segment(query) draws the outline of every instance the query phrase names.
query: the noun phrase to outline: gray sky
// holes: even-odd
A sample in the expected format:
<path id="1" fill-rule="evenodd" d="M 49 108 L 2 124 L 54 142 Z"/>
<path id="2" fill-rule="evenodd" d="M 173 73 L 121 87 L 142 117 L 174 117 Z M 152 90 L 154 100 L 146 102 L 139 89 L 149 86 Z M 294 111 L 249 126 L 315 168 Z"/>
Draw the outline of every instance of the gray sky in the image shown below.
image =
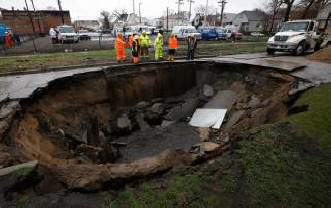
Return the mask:
<path id="1" fill-rule="evenodd" d="M 132 0 L 61 0 L 62 2 L 63 9 L 70 10 L 71 16 L 73 20 L 82 19 L 97 19 L 101 10 L 105 10 L 110 11 L 117 8 L 125 8 L 130 14 L 132 11 Z M 166 9 L 167 5 L 171 10 L 177 11 L 177 7 L 176 0 L 135 0 L 136 8 L 136 14 L 138 10 L 138 3 L 142 2 L 141 8 L 143 16 L 152 17 L 158 17 L 162 15 Z M 236 13 L 245 10 L 250 10 L 261 6 L 261 2 L 264 0 L 227 0 L 228 4 L 226 5 L 225 12 L 231 12 Z M 13 6 L 16 8 L 21 9 L 25 6 L 24 0 L 0 0 L 0 7 L 4 8 L 9 9 Z M 37 9 L 46 9 L 47 6 L 52 6 L 57 8 L 57 0 L 34 0 L 35 5 Z M 206 0 L 195 0 L 193 7 L 194 8 L 201 4 L 206 4 Z M 182 6 L 182 10 L 188 10 L 189 7 L 188 0 L 184 0 L 185 4 Z M 219 0 L 209 0 L 210 5 L 216 6 Z M 31 0 L 27 0 L 29 4 Z"/>

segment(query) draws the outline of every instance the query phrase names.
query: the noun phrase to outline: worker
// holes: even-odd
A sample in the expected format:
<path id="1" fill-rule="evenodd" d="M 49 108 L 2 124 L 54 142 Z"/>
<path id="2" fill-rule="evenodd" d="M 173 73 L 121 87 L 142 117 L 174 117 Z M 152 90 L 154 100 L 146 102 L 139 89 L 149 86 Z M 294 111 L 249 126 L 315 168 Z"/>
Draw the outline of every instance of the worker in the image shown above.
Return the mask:
<path id="1" fill-rule="evenodd" d="M 132 47 L 132 51 L 133 63 L 137 64 L 140 63 L 140 47 L 138 37 L 138 35 L 134 34 L 133 38 Z"/>
<path id="2" fill-rule="evenodd" d="M 195 51 L 197 47 L 197 41 L 194 35 L 193 34 L 189 36 L 187 42 L 188 46 L 188 50 L 187 59 L 189 60 L 193 60 L 194 58 Z"/>
<path id="3" fill-rule="evenodd" d="M 166 60 L 170 61 L 174 61 L 175 51 L 176 53 L 177 47 L 177 39 L 175 35 L 176 34 L 171 33 L 170 37 L 169 38 L 169 46 L 168 59 Z"/>
<path id="4" fill-rule="evenodd" d="M 52 40 L 52 44 L 55 44 L 57 42 L 56 37 L 57 39 L 57 34 L 55 30 L 53 29 L 55 28 L 50 28 L 49 34 Z"/>
<path id="5" fill-rule="evenodd" d="M 124 62 L 125 60 L 126 55 L 125 52 L 125 42 L 123 40 L 123 36 L 120 32 L 117 36 L 117 38 L 115 40 L 115 47 L 116 59 L 118 63 Z"/>
<path id="6" fill-rule="evenodd" d="M 147 32 L 143 31 L 141 36 L 140 37 L 140 41 L 139 41 L 141 48 L 141 57 L 143 61 L 148 60 L 149 58 L 149 48 L 151 44 L 151 41 L 149 37 L 146 33 Z"/>
<path id="7" fill-rule="evenodd" d="M 163 34 L 162 36 L 163 32 L 164 31 L 160 31 L 157 36 L 155 40 L 155 60 L 158 60 L 163 59 Z"/>
<path id="8" fill-rule="evenodd" d="M 130 48 L 132 48 L 132 46 L 134 39 L 134 35 L 138 34 L 134 31 L 130 36 Z"/>
<path id="9" fill-rule="evenodd" d="M 13 48 L 14 45 L 11 34 L 8 32 L 6 32 L 6 37 L 5 38 L 6 44 L 8 47 L 9 48 Z"/>

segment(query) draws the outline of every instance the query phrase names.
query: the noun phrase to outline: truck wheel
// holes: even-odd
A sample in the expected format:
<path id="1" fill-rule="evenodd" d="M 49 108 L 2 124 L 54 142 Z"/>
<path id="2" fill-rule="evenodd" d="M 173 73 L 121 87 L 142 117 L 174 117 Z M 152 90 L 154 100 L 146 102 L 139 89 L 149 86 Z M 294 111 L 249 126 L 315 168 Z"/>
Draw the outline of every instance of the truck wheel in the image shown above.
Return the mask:
<path id="1" fill-rule="evenodd" d="M 267 47 L 267 51 L 266 49 L 267 54 L 272 55 L 275 53 L 275 50 L 268 48 Z"/>
<path id="2" fill-rule="evenodd" d="M 297 47 L 294 51 L 294 53 L 293 51 L 294 55 L 298 56 L 302 55 L 305 50 L 305 42 L 300 42 Z"/>

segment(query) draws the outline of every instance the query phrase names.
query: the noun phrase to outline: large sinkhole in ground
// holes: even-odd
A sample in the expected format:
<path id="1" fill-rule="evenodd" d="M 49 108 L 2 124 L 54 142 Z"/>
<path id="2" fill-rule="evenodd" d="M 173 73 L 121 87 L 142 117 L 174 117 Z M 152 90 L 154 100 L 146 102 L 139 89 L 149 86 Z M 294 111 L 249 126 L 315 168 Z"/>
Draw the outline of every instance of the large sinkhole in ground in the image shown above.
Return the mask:
<path id="1" fill-rule="evenodd" d="M 64 166 L 75 164 L 84 164 L 125 163 L 138 159 L 153 156 L 167 149 L 180 149 L 188 151 L 202 140 L 206 139 L 203 130 L 188 126 L 188 120 L 196 109 L 204 106 L 213 99 L 221 99 L 228 111 L 225 121 L 219 131 L 213 131 L 207 139 L 215 140 L 235 132 L 246 130 L 265 123 L 272 123 L 284 117 L 288 114 L 287 106 L 289 102 L 288 92 L 293 82 L 293 77 L 267 69 L 243 65 L 221 64 L 202 62 L 188 63 L 149 64 L 144 65 L 115 67 L 103 71 L 86 73 L 53 81 L 45 88 L 39 89 L 28 99 L 21 101 L 23 111 L 19 117 L 15 120 L 8 134 L 8 142 L 20 152 L 21 156 L 27 159 L 37 159 L 40 163 Z"/>

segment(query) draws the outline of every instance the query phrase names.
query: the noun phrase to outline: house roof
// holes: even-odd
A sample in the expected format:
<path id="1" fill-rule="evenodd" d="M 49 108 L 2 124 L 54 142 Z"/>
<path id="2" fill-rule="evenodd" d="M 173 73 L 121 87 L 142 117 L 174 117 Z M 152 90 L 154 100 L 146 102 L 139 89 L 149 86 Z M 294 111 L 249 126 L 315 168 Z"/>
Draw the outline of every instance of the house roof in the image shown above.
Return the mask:
<path id="1" fill-rule="evenodd" d="M 263 14 L 262 16 L 261 12 L 257 11 L 250 11 L 249 11 L 246 10 L 240 13 L 244 13 L 247 17 L 249 22 L 250 21 L 262 21 L 263 19 Z"/>
<path id="2" fill-rule="evenodd" d="M 233 13 L 225 13 L 223 17 L 223 21 L 226 22 L 231 22 L 237 14 Z"/>

